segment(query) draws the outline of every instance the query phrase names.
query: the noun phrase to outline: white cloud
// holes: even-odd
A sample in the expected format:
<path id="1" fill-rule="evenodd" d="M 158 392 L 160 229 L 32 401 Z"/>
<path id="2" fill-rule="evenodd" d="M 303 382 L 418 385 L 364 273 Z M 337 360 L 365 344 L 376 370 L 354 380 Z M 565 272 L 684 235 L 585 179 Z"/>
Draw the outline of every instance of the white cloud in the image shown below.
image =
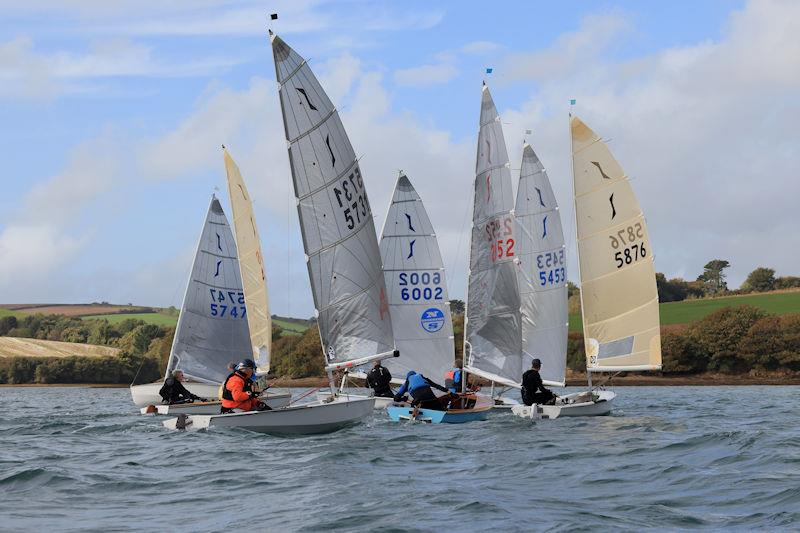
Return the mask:
<path id="1" fill-rule="evenodd" d="M 731 260 L 730 284 L 736 287 L 753 267 L 769 266 L 784 274 L 796 272 L 798 264 L 796 198 L 800 197 L 800 185 L 794 173 L 800 165 L 800 155 L 793 147 L 800 110 L 794 103 L 800 84 L 800 69 L 795 68 L 800 52 L 800 3 L 780 1 L 755 1 L 733 15 L 722 40 L 664 50 L 651 56 L 620 62 L 607 59 L 591 45 L 598 25 L 583 24 L 581 31 L 569 35 L 565 54 L 557 46 L 533 55 L 515 74 L 520 79 L 537 79 L 539 90 L 529 102 L 504 114 L 509 144 L 518 155 L 523 129 L 533 127 L 532 143 L 549 170 L 562 206 L 571 213 L 566 105 L 569 98 L 577 98 L 577 113 L 601 135 L 612 138 L 610 147 L 629 174 L 646 215 L 656 254 L 656 268 L 670 275 L 697 276 L 706 262 L 715 257 Z M 601 34 L 617 39 L 625 36 L 618 33 L 625 23 L 608 24 Z"/>
<path id="2" fill-rule="evenodd" d="M 423 87 L 446 83 L 455 78 L 458 74 L 458 70 L 454 65 L 447 63 L 440 63 L 438 64 L 428 64 L 405 69 L 400 69 L 394 72 L 394 82 L 398 85 L 408 87 Z"/>
<path id="3" fill-rule="evenodd" d="M 474 55 L 482 55 L 497 52 L 503 48 L 501 44 L 489 41 L 473 41 L 462 46 L 460 50 L 462 53 Z"/>

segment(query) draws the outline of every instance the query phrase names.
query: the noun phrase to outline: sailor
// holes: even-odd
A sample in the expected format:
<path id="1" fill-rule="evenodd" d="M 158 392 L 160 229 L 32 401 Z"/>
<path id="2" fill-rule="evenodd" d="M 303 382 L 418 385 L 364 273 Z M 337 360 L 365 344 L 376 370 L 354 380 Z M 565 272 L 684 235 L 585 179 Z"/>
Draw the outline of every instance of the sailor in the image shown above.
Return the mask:
<path id="1" fill-rule="evenodd" d="M 445 374 L 445 385 L 451 393 L 457 393 L 461 391 L 462 387 L 463 367 L 463 363 L 461 359 L 456 359 L 454 363 L 454 367 Z"/>
<path id="2" fill-rule="evenodd" d="M 523 374 L 521 391 L 523 403 L 528 406 L 533 404 L 546 405 L 553 405 L 557 397 L 554 393 L 545 387 L 539 372 L 541 368 L 541 363 L 540 359 L 536 358 L 532 360 L 532 367 Z"/>
<path id="3" fill-rule="evenodd" d="M 393 397 L 394 393 L 390 386 L 392 377 L 388 369 L 383 367 L 380 360 L 376 360 L 372 370 L 367 374 L 366 381 L 368 386 L 372 388 L 376 397 Z"/>
<path id="4" fill-rule="evenodd" d="M 184 387 L 182 383 L 184 377 L 183 372 L 179 369 L 174 369 L 170 376 L 166 378 L 162 387 L 159 392 L 164 404 L 192 403 L 195 400 L 205 401 L 205 399 L 193 394 Z"/>
<path id="5" fill-rule="evenodd" d="M 221 399 L 222 403 L 221 413 L 231 413 L 236 409 L 244 411 L 263 410 L 270 410 L 269 407 L 258 399 L 258 393 L 254 391 L 252 387 L 253 383 L 251 379 L 255 372 L 255 362 L 251 359 L 246 359 L 236 365 L 235 371 L 228 376 L 222 387 L 222 395 Z"/>
<path id="6" fill-rule="evenodd" d="M 442 401 L 436 397 L 431 388 L 434 387 L 443 392 L 450 393 L 451 398 L 459 396 L 450 392 L 447 388 L 437 384 L 428 378 L 412 370 L 408 372 L 404 383 L 398 392 L 394 397 L 394 401 L 403 401 L 403 397 L 406 392 L 410 393 L 412 399 L 412 405 L 424 408 L 440 410 L 444 409 Z"/>

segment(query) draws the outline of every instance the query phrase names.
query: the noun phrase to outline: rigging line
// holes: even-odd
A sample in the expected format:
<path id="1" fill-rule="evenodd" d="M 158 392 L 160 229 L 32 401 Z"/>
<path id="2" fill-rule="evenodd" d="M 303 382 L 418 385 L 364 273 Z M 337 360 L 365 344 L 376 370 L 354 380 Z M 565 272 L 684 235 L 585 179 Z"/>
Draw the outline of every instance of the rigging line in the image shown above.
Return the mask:
<path id="1" fill-rule="evenodd" d="M 447 277 L 448 291 L 448 297 L 451 297 L 452 293 L 452 283 L 456 277 L 455 272 L 455 266 L 459 256 L 460 256 L 460 250 L 463 237 L 466 220 L 470 207 L 473 202 L 469 201 L 466 204 L 462 221 L 459 231 L 459 235 L 457 247 L 454 259 L 451 263 L 453 275 Z M 468 200 L 473 200 L 474 192 L 474 187 L 471 187 L 472 191 Z"/>

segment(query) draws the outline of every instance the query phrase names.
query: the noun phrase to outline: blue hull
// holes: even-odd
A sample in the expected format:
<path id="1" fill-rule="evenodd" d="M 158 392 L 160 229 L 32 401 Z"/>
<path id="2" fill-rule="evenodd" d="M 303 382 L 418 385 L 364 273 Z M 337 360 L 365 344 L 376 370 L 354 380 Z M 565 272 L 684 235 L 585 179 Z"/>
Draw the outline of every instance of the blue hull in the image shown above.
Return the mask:
<path id="1" fill-rule="evenodd" d="M 446 423 L 463 423 L 480 420 L 486 420 L 489 413 L 489 409 L 469 410 L 460 410 L 453 412 L 425 409 L 419 409 L 414 420 L 422 422 L 435 424 Z M 412 419 L 414 409 L 410 407 L 392 406 L 387 408 L 388 414 L 392 421 L 398 422 Z"/>

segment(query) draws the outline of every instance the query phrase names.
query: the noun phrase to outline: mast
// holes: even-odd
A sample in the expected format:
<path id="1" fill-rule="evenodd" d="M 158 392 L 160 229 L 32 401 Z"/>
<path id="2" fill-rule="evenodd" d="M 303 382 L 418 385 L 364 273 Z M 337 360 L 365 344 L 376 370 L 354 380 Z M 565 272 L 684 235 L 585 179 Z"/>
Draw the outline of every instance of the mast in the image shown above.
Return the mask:
<path id="1" fill-rule="evenodd" d="M 573 211 L 575 226 L 575 236 L 578 280 L 582 281 L 581 273 L 580 258 L 580 247 L 578 243 L 577 201 L 575 184 L 574 161 L 574 142 L 572 134 L 572 127 L 571 123 L 572 113 L 568 112 L 568 124 L 570 144 L 570 166 L 572 178 L 573 206 Z M 586 334 L 583 297 L 584 297 L 582 282 L 579 288 L 579 297 L 581 304 L 581 318 L 582 330 L 584 337 Z M 592 372 L 589 370 L 588 357 L 585 357 L 586 361 L 587 389 L 591 392 L 592 386 Z"/>

